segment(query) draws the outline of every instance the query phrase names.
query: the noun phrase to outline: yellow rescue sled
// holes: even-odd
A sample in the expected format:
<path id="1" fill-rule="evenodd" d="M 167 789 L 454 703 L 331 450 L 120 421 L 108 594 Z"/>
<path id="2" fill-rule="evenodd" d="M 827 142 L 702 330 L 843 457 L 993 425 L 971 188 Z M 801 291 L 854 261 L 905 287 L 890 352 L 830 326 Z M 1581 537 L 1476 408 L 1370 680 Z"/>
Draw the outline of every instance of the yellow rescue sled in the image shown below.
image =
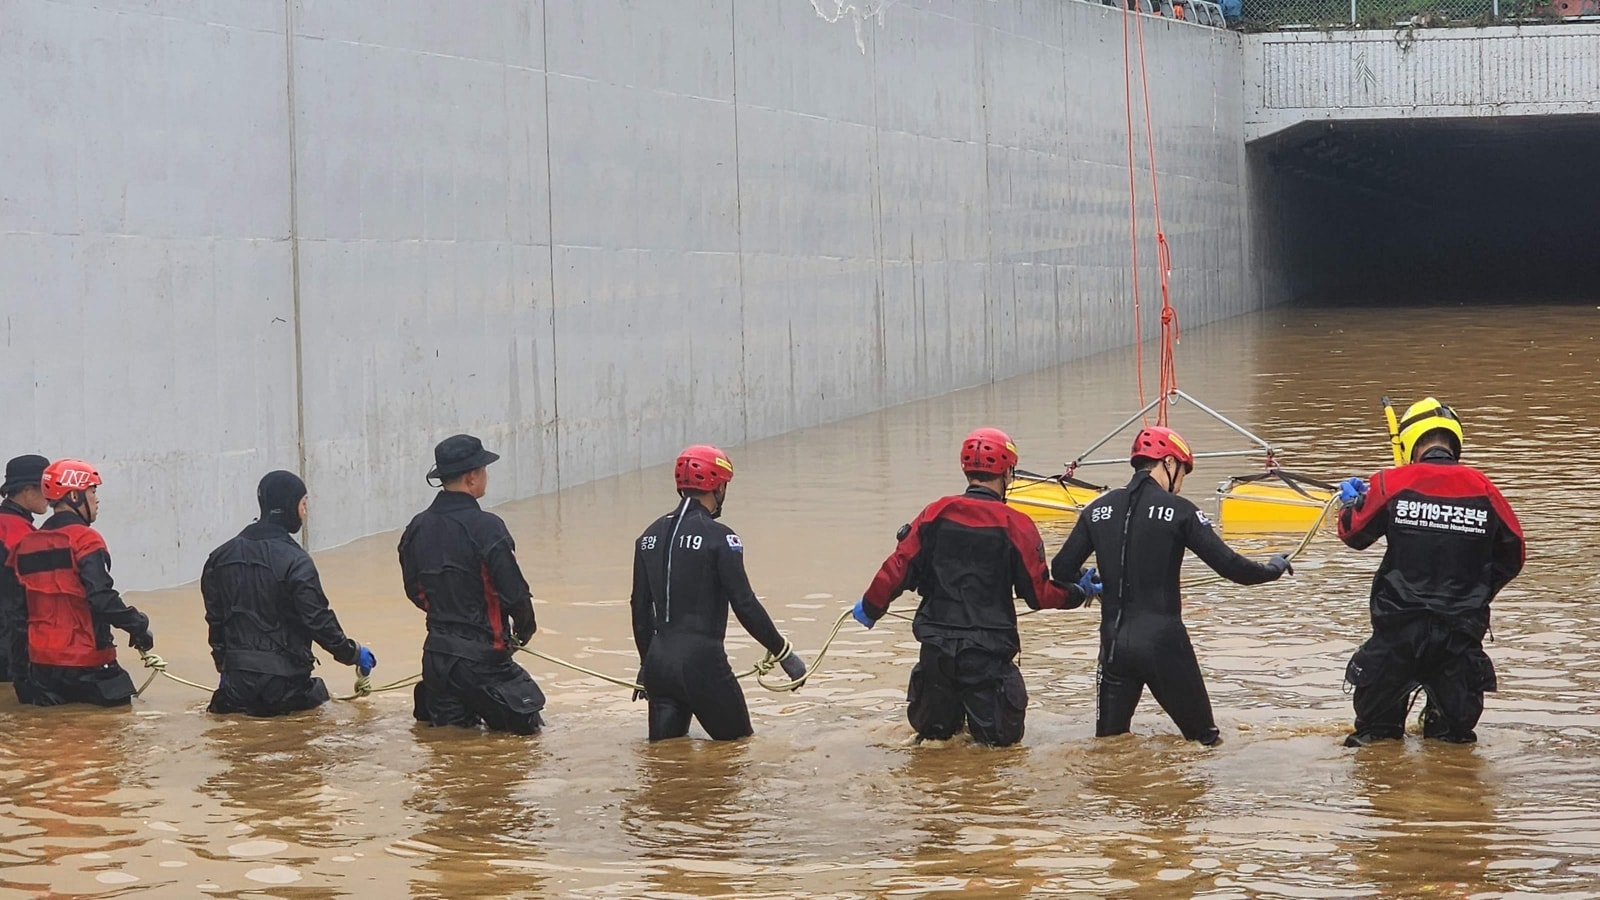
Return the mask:
<path id="1" fill-rule="evenodd" d="M 1072 518 L 1105 489 L 1073 477 L 1083 467 L 1101 465 L 1127 465 L 1127 457 L 1088 458 L 1124 431 L 1142 422 L 1159 405 L 1181 400 L 1245 438 L 1254 447 L 1193 453 L 1195 459 L 1219 459 L 1261 455 L 1266 458 L 1264 471 L 1232 477 L 1218 488 L 1218 520 L 1223 531 L 1230 534 L 1262 534 L 1307 533 L 1323 524 L 1325 512 L 1337 491 L 1333 485 L 1281 469 L 1277 462 L 1277 450 L 1270 443 L 1175 387 L 1170 393 L 1151 402 L 1066 465 L 1064 473 L 1051 477 L 1019 472 L 1006 497 L 1011 504 L 1036 520 Z"/>
<path id="2" fill-rule="evenodd" d="M 1107 489 L 1064 474 L 1049 476 L 1018 470 L 1006 494 L 1007 503 L 1037 521 L 1072 520 L 1088 504 Z"/>
<path id="3" fill-rule="evenodd" d="M 1305 532 L 1317 524 L 1329 502 L 1337 490 L 1333 485 L 1276 468 L 1261 473 L 1231 477 L 1217 488 L 1219 521 L 1224 532 L 1231 535 Z"/>

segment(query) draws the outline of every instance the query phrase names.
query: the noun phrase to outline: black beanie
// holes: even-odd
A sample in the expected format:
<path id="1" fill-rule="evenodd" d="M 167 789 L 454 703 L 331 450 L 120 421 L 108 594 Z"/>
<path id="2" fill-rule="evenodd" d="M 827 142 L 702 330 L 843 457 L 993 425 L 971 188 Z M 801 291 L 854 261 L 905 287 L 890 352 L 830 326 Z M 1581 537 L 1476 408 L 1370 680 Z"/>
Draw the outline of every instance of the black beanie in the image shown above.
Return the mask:
<path id="1" fill-rule="evenodd" d="M 292 534 L 298 532 L 302 525 L 298 512 L 299 501 L 307 494 L 306 486 L 300 477 L 291 472 L 279 470 L 268 473 L 260 480 L 257 493 L 261 521 L 278 524 Z"/>

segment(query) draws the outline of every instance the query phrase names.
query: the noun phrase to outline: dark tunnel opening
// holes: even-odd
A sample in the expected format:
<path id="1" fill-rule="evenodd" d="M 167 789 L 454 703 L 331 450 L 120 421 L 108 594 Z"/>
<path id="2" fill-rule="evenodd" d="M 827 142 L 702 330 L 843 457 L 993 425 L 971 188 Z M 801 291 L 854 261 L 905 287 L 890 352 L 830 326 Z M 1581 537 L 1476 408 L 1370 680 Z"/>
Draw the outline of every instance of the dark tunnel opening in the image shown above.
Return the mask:
<path id="1" fill-rule="evenodd" d="M 1255 265 L 1267 295 L 1300 303 L 1586 302 L 1600 299 L 1600 115 L 1308 122 L 1249 145 Z"/>

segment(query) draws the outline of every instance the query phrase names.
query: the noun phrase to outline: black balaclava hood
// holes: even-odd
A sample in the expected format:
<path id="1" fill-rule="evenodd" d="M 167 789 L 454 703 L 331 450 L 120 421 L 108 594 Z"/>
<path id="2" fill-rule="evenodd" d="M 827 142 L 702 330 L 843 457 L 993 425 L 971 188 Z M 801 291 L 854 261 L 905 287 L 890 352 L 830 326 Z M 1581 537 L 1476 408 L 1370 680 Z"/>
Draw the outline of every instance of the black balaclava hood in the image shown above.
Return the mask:
<path id="1" fill-rule="evenodd" d="M 271 472 L 264 476 L 259 484 L 257 493 L 261 521 L 274 523 L 284 528 L 291 534 L 298 532 L 302 526 L 298 511 L 299 502 L 307 493 L 306 486 L 300 477 L 291 472 L 279 470 Z"/>

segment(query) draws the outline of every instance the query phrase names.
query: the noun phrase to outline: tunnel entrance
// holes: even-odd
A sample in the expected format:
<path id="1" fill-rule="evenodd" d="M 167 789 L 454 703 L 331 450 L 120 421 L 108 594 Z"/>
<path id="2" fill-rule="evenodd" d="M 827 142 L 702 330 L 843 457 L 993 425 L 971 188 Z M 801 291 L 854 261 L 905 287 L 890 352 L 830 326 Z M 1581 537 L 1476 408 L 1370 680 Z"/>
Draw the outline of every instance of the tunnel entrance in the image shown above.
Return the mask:
<path id="1" fill-rule="evenodd" d="M 1268 297 L 1316 303 L 1460 302 L 1521 300 L 1574 301 L 1600 297 L 1600 115 L 1308 122 L 1254 142 L 1248 146 L 1254 264 Z"/>

